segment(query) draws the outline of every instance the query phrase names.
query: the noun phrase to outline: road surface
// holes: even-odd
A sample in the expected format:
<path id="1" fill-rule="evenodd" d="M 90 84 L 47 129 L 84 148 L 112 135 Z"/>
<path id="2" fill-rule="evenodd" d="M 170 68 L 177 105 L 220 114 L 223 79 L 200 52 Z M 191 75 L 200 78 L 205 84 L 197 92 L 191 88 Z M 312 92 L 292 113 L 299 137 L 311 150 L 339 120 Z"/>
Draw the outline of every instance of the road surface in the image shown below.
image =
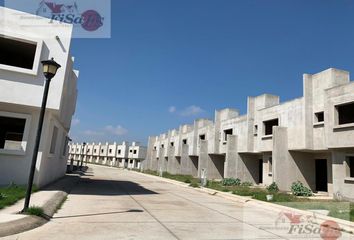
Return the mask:
<path id="1" fill-rule="evenodd" d="M 29 240 L 65 240 L 82 239 L 89 240 L 144 239 L 161 239 L 165 240 L 172 239 L 322 239 L 316 230 L 320 229 L 308 223 L 303 224 L 302 232 L 299 225 L 293 226 L 287 221 L 287 216 L 274 213 L 268 210 L 249 207 L 245 204 L 239 203 L 214 195 L 197 191 L 191 188 L 168 183 L 152 177 L 124 170 L 91 165 L 87 173 L 69 195 L 67 200 L 50 222 L 37 229 L 17 235 L 2 238 L 8 240 L 20 239 Z M 340 239 L 353 239 L 343 233 Z M 312 231 L 305 232 L 305 226 Z"/>

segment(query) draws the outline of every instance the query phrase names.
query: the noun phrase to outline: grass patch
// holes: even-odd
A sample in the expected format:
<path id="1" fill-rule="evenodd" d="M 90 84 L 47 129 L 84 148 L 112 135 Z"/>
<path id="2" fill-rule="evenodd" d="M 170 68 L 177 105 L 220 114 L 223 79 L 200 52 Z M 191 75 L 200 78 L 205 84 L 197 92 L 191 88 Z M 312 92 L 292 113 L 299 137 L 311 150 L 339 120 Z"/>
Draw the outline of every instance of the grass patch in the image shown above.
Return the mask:
<path id="1" fill-rule="evenodd" d="M 156 171 L 149 170 L 145 170 L 142 172 L 150 175 L 160 176 L 158 175 L 160 174 Z"/>
<path id="2" fill-rule="evenodd" d="M 181 182 L 190 184 L 190 186 L 200 187 L 200 180 L 197 178 L 192 177 L 194 176 L 189 175 L 175 174 L 171 174 L 167 172 L 163 172 L 162 177 L 169 179 L 174 180 Z M 159 172 L 150 170 L 144 170 L 143 173 L 156 176 L 159 176 Z"/>
<path id="3" fill-rule="evenodd" d="M 200 180 L 198 178 L 194 178 L 194 177 L 190 175 L 173 174 L 167 173 L 169 172 L 164 172 L 163 175 L 164 178 L 166 178 L 174 180 L 185 183 L 189 183 L 189 186 L 194 187 L 200 187 Z"/>
<path id="4" fill-rule="evenodd" d="M 29 215 L 42 217 L 44 214 L 44 210 L 40 207 L 34 206 L 32 206 L 26 210 L 25 213 L 25 214 Z"/>
<path id="5" fill-rule="evenodd" d="M 307 198 L 294 196 L 294 195 L 283 192 L 274 192 L 270 193 L 265 189 L 257 187 L 249 186 L 252 185 L 248 183 L 239 185 L 227 186 L 223 185 L 221 181 L 208 181 L 206 187 L 212 189 L 224 192 L 231 192 L 236 195 L 243 196 L 247 196 L 259 200 L 263 201 L 267 201 L 266 195 L 271 194 L 273 195 L 273 200 L 270 202 L 277 204 L 294 208 L 304 210 L 329 210 L 329 216 L 354 222 L 354 203 L 341 202 L 332 200 L 333 201 L 325 200 L 322 201 L 318 200 L 312 200 Z M 164 172 L 163 177 L 171 179 L 190 184 L 189 186 L 194 187 L 200 187 L 200 180 L 189 175 L 176 175 Z M 157 176 L 159 175 L 157 171 L 145 170 L 144 173 L 145 173 Z"/>
<path id="6" fill-rule="evenodd" d="M 194 183 L 196 182 L 192 183 L 188 186 L 190 186 L 194 188 L 199 188 L 200 186 L 200 184 L 198 183 Z"/>
<path id="7" fill-rule="evenodd" d="M 329 216 L 345 220 L 354 222 L 354 203 L 345 202 L 341 202 L 333 200 L 322 201 L 318 200 L 307 200 L 309 201 L 296 202 L 292 202 L 284 203 L 286 202 L 278 203 L 278 204 L 294 208 L 305 210 L 325 210 L 329 211 L 328 216 Z"/>
<path id="8" fill-rule="evenodd" d="M 6 207 L 14 204 L 18 201 L 24 198 L 26 193 L 26 187 L 24 186 L 20 186 L 13 184 L 10 185 L 6 187 L 0 187 L 0 209 L 2 209 Z M 32 189 L 32 192 L 36 192 L 38 189 L 38 188 L 34 186 Z"/>

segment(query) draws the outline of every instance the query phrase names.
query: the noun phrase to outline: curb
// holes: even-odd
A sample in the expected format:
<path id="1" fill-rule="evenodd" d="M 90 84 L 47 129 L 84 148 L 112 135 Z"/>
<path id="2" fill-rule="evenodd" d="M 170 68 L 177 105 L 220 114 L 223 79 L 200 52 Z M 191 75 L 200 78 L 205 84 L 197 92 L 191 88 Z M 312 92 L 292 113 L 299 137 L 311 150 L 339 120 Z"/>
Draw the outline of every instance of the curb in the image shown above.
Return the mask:
<path id="1" fill-rule="evenodd" d="M 240 196 L 227 192 L 222 192 L 217 190 L 206 188 L 193 188 L 189 186 L 189 184 L 184 183 L 174 180 L 152 175 L 134 171 L 129 171 L 135 173 L 153 178 L 173 184 L 194 189 L 200 192 L 207 193 L 211 195 L 222 197 L 229 200 L 261 208 L 272 211 L 288 211 L 293 213 L 297 213 L 306 216 L 314 216 L 314 213 L 309 211 L 297 209 L 272 203 L 262 201 L 248 197 Z M 320 226 L 324 221 L 333 221 L 337 223 L 341 228 L 336 230 L 344 231 L 349 233 L 354 234 L 354 223 L 344 220 L 323 215 L 317 214 L 313 221 Z"/>
<path id="2" fill-rule="evenodd" d="M 20 219 L 4 223 L 0 223 L 0 238 L 20 233 L 34 229 L 41 226 L 50 221 L 51 217 L 56 213 L 57 209 L 63 202 L 68 195 L 71 190 L 79 181 L 79 177 L 74 179 L 74 181 L 67 176 L 58 180 L 51 185 L 50 185 L 41 190 L 43 191 L 53 189 L 57 184 L 61 189 L 56 192 L 44 205 L 40 206 L 44 212 L 44 217 L 31 216 L 27 215 Z M 63 183 L 69 183 L 61 186 L 59 186 Z"/>

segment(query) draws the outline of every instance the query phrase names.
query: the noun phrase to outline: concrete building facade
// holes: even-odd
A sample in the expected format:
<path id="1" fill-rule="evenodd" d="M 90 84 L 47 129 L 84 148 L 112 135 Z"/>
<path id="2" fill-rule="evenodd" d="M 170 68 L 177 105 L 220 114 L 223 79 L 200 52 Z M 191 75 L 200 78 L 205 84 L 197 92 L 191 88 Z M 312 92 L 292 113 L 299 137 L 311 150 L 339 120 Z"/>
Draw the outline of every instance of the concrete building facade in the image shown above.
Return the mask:
<path id="1" fill-rule="evenodd" d="M 203 119 L 196 120 L 193 125 L 185 125 L 161 135 L 149 137 L 147 157 L 143 168 L 166 171 L 171 173 L 186 174 L 200 177 L 202 171 L 206 171 L 208 179 L 219 179 L 232 177 L 262 185 L 268 185 L 275 181 L 281 190 L 289 191 L 292 183 L 299 180 L 315 192 L 325 192 L 338 198 L 354 200 L 354 83 L 350 81 L 348 72 L 332 68 L 313 75 L 303 74 L 303 97 L 281 103 L 278 96 L 266 94 L 255 97 L 248 97 L 246 115 L 240 115 L 238 110 L 230 108 L 216 111 L 214 121 Z"/>
<path id="2" fill-rule="evenodd" d="M 86 163 L 90 163 L 115 167 L 134 169 L 140 169 L 141 165 L 141 161 L 146 158 L 146 154 L 147 148 L 141 145 L 137 142 L 133 142 L 130 146 L 128 142 L 123 142 L 122 144 L 118 144 L 115 142 L 111 144 L 107 142 L 105 144 L 99 143 L 97 144 L 93 143 L 89 144 L 83 143 L 69 143 L 69 160 L 82 161 Z"/>
<path id="3" fill-rule="evenodd" d="M 18 184 L 27 184 L 31 163 L 40 110 L 44 89 L 45 80 L 41 63 L 42 60 L 47 60 L 53 57 L 61 66 L 56 75 L 51 82 L 38 157 L 34 182 L 38 186 L 42 186 L 64 175 L 66 170 L 68 134 L 75 109 L 77 96 L 77 87 L 78 71 L 73 69 L 74 61 L 70 54 L 70 47 L 72 32 L 72 25 L 54 22 L 50 22 L 46 19 L 6 8 L 0 6 L 0 185 L 5 185 L 11 182 Z M 38 26 L 30 28 L 22 24 L 25 18 L 30 23 L 32 17 L 36 17 Z"/>

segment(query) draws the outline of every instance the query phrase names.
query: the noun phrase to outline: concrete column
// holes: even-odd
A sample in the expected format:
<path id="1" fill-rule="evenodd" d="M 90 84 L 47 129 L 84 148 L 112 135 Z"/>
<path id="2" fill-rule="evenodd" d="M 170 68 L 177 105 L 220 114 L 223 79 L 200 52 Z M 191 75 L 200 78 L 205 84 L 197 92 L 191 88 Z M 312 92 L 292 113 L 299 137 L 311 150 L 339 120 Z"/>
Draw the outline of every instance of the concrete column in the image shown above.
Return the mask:
<path id="1" fill-rule="evenodd" d="M 254 127 L 255 121 L 254 123 L 255 107 L 255 98 L 253 97 L 248 97 L 247 112 L 247 152 L 253 152 L 254 150 Z"/>
<path id="2" fill-rule="evenodd" d="M 179 174 L 180 172 L 180 164 L 175 156 L 175 147 L 173 146 L 172 148 L 172 145 L 169 149 L 168 154 L 168 160 L 167 171 L 172 174 Z"/>
<path id="3" fill-rule="evenodd" d="M 313 149 L 313 113 L 313 82 L 312 76 L 308 74 L 304 74 L 303 77 L 303 82 L 304 102 L 304 109 L 303 113 L 304 123 L 303 133 L 305 142 L 305 148 L 308 149 Z"/>
<path id="4" fill-rule="evenodd" d="M 201 177 L 201 173 L 202 169 L 207 169 L 208 165 L 208 157 L 209 159 L 208 152 L 208 141 L 204 140 L 200 140 L 200 150 L 199 154 L 198 171 L 198 177 Z"/>
<path id="5" fill-rule="evenodd" d="M 199 178 L 201 175 L 201 171 L 202 169 L 206 169 L 207 173 L 207 178 L 210 179 L 222 179 L 224 174 L 224 166 L 225 156 L 222 155 L 208 154 L 208 142 L 206 141 L 200 141 L 200 152 L 199 159 L 198 174 Z"/>
<path id="6" fill-rule="evenodd" d="M 154 148 L 155 137 L 149 137 L 148 142 L 147 152 L 144 165 L 146 169 L 155 170 L 156 168 L 153 161 L 156 161 L 156 154 Z"/>
<path id="7" fill-rule="evenodd" d="M 136 159 L 133 159 L 133 162 L 131 164 L 131 169 L 135 169 L 135 167 Z"/>
<path id="8" fill-rule="evenodd" d="M 290 168 L 293 164 L 292 165 L 289 158 L 288 147 L 288 143 L 287 128 L 279 127 L 274 127 L 273 136 L 273 151 L 272 155 L 273 163 L 273 179 L 278 185 L 281 190 L 289 190 L 293 180 L 291 176 L 294 170 Z"/>
<path id="9" fill-rule="evenodd" d="M 197 156 L 189 156 L 190 169 L 191 169 L 190 175 L 194 176 L 192 177 L 197 177 L 198 175 L 198 167 L 199 157 Z"/>
<path id="10" fill-rule="evenodd" d="M 247 154 L 242 154 L 242 155 L 238 153 L 238 137 L 233 135 L 229 135 L 228 137 L 226 154 L 225 161 L 224 178 L 238 178 L 243 181 L 246 181 L 254 183 L 258 183 L 259 177 L 259 164 L 258 162 L 259 158 L 257 155 Z"/>
<path id="11" fill-rule="evenodd" d="M 196 156 L 189 156 L 189 145 L 184 145 L 186 144 L 182 145 L 181 159 L 180 164 L 180 170 L 181 174 L 186 175 L 190 175 L 196 177 L 198 176 L 198 157 Z"/>
<path id="12" fill-rule="evenodd" d="M 237 149 L 237 136 L 233 135 L 229 135 L 228 138 L 227 144 L 227 148 L 225 160 L 224 175 L 225 178 L 233 178 L 237 177 L 237 163 L 239 160 Z"/>
<path id="13" fill-rule="evenodd" d="M 189 161 L 190 161 L 188 153 L 189 147 L 187 144 L 182 144 L 181 149 L 181 174 L 186 175 L 190 175 L 191 173 L 191 171 Z"/>
<path id="14" fill-rule="evenodd" d="M 287 128 L 283 127 L 274 127 L 273 136 L 273 152 L 272 156 L 273 160 L 273 179 L 278 185 L 280 190 L 289 191 L 293 182 L 298 181 L 302 182 L 306 186 L 314 190 L 315 186 L 315 164 L 314 157 L 312 153 L 301 152 L 297 151 L 289 152 L 288 147 L 288 133 Z"/>
<path id="15" fill-rule="evenodd" d="M 163 172 L 167 171 L 165 161 L 167 160 L 165 160 L 163 148 L 160 148 L 159 154 L 159 158 L 157 162 L 157 171 L 160 171 L 161 168 Z"/>
<path id="16" fill-rule="evenodd" d="M 149 169 L 153 171 L 157 171 L 158 170 L 157 151 L 155 150 L 153 150 L 152 153 L 150 160 L 150 162 Z"/>

